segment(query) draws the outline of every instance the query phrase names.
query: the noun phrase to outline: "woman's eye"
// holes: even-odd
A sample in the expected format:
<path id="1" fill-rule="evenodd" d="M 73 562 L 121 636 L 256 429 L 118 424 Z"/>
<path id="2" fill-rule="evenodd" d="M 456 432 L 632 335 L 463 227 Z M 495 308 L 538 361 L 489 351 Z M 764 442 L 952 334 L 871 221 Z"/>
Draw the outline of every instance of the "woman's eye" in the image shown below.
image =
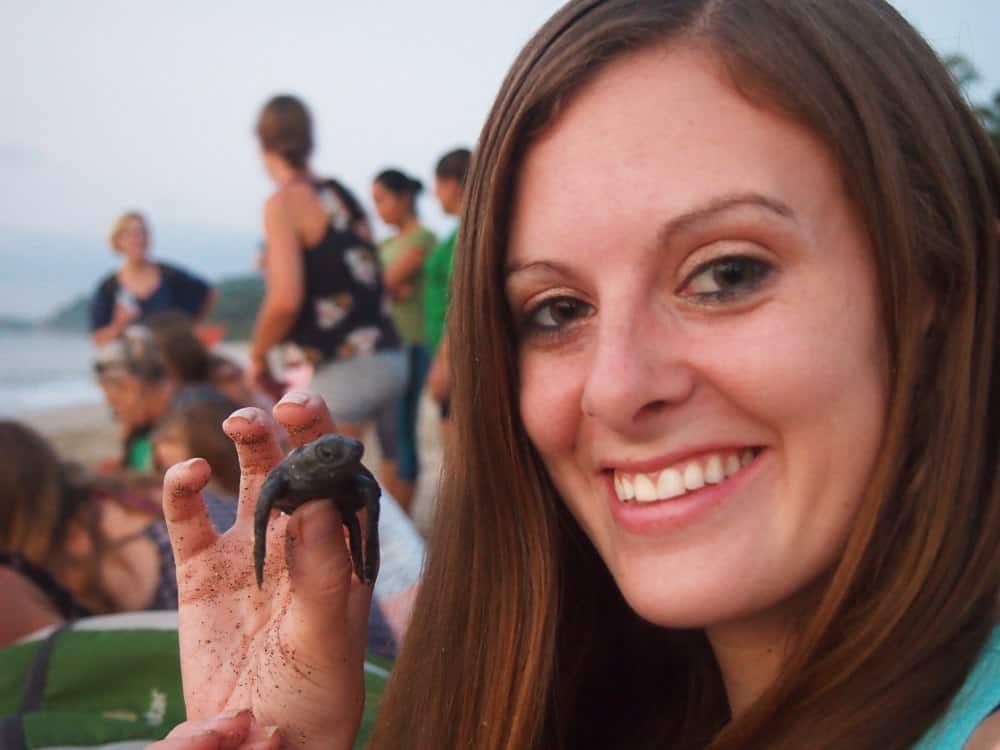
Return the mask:
<path id="1" fill-rule="evenodd" d="M 701 266 L 689 276 L 681 291 L 686 296 L 694 297 L 705 301 L 723 301 L 739 297 L 753 292 L 767 280 L 773 270 L 771 265 L 761 260 L 746 256 L 730 256 L 709 261 Z"/>
<path id="2" fill-rule="evenodd" d="M 547 300 L 537 307 L 527 316 L 527 327 L 531 330 L 546 333 L 555 333 L 561 331 L 575 322 L 589 315 L 591 311 L 591 306 L 575 298 L 563 297 Z"/>

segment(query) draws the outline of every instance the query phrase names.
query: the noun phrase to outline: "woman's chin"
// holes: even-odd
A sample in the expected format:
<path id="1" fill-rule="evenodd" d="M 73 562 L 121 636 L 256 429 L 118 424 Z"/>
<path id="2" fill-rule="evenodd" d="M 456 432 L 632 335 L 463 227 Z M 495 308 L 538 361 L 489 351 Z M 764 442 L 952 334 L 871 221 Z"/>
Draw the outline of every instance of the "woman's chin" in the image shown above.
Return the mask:
<path id="1" fill-rule="evenodd" d="M 677 629 L 707 628 L 723 623 L 753 617 L 761 611 L 768 608 L 768 603 L 757 597 L 746 587 L 734 587 L 731 579 L 716 586 L 704 581 L 672 581 L 666 584 L 646 581 L 637 581 L 634 586 L 626 582 L 618 582 L 627 603 L 642 619 L 660 627 Z"/>

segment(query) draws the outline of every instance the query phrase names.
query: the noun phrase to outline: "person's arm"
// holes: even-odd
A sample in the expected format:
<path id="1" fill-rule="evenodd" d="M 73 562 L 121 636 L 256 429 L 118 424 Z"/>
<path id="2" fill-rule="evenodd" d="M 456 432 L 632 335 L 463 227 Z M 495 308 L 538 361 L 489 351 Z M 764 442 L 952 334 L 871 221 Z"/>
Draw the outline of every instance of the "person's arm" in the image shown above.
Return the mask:
<path id="1" fill-rule="evenodd" d="M 114 313 L 111 322 L 107 325 L 93 331 L 92 334 L 92 340 L 96 346 L 102 346 L 112 341 L 121 335 L 126 328 L 136 319 L 136 315 L 127 308 L 117 303 L 114 307 Z"/>
<path id="2" fill-rule="evenodd" d="M 409 287 L 413 276 L 422 268 L 427 252 L 427 246 L 413 244 L 406 247 L 399 253 L 391 264 L 387 265 L 383 272 L 384 284 L 391 295 L 397 297 Z"/>
<path id="3" fill-rule="evenodd" d="M 442 338 L 429 370 L 427 378 L 427 389 L 436 402 L 442 404 L 450 397 L 451 387 L 451 377 L 449 364 L 448 341 L 447 333 Z"/>
<path id="4" fill-rule="evenodd" d="M 293 325 L 302 303 L 304 292 L 304 269 L 299 245 L 283 194 L 277 193 L 268 200 L 264 213 L 265 239 L 268 251 L 265 273 L 266 291 L 256 322 L 250 352 L 250 364 L 251 376 L 268 373 L 267 356 L 270 349 L 281 341 Z"/>
<path id="5" fill-rule="evenodd" d="M 93 300 L 91 308 L 91 334 L 93 343 L 98 346 L 103 346 L 118 337 L 137 316 L 137 311 L 119 303 L 115 298 L 115 285 L 106 280 L 98 289 Z"/>
<path id="6" fill-rule="evenodd" d="M 63 619 L 40 590 L 28 580 L 15 571 L 0 566 L 0 606 L 6 614 L 0 620 L 0 646 L 4 646 L 39 630 L 44 627 L 61 623 Z"/>

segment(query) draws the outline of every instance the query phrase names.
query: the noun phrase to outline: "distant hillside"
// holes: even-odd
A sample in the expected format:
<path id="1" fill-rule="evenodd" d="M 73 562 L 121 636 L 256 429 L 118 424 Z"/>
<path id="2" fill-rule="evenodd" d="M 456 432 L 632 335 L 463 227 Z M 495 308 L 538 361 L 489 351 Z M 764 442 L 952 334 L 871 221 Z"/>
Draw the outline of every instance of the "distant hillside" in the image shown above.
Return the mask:
<path id="1" fill-rule="evenodd" d="M 0 316 L 0 330 L 25 330 L 33 327 L 33 322 L 28 320 L 9 316 Z"/>
<path id="2" fill-rule="evenodd" d="M 227 339 L 248 340 L 264 291 L 263 280 L 257 275 L 251 274 L 222 280 L 216 285 L 219 295 L 218 299 L 208 318 L 209 322 L 225 325 Z M 91 297 L 85 294 L 60 308 L 41 322 L 42 327 L 61 331 L 84 332 L 89 329 L 89 321 Z M 31 327 L 31 322 L 13 321 L 24 323 L 24 327 Z M 0 328 L 4 327 L 5 318 L 0 318 Z"/>
<path id="3" fill-rule="evenodd" d="M 219 297 L 208 317 L 209 321 L 226 326 L 226 339 L 246 340 L 250 338 L 253 324 L 264 294 L 264 284 L 260 275 L 250 274 L 244 276 L 234 277 L 221 281 L 217 286 Z"/>
<path id="4" fill-rule="evenodd" d="M 85 332 L 89 330 L 90 310 L 90 295 L 84 295 L 59 308 L 51 315 L 40 322 L 42 327 L 55 330 L 71 332 Z"/>

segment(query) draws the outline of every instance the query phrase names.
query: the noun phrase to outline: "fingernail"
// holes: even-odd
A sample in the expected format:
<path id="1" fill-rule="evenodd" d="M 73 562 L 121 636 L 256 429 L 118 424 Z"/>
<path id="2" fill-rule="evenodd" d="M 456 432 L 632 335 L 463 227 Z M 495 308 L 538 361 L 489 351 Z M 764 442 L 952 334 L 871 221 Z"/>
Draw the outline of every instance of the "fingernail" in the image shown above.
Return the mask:
<path id="1" fill-rule="evenodd" d="M 270 725 L 261 727 L 259 731 L 263 734 L 265 738 L 270 738 L 274 736 L 278 732 L 279 728 L 277 725 Z"/>
<path id="2" fill-rule="evenodd" d="M 293 404 L 303 406 L 309 402 L 311 398 L 311 394 L 305 391 L 292 390 L 288 392 L 282 397 L 278 403 L 278 405 L 285 404 Z"/>
<path id="3" fill-rule="evenodd" d="M 259 421 L 259 411 L 254 407 L 245 407 L 233 412 L 227 420 L 228 421 L 237 418 L 242 419 L 248 422 L 253 423 Z"/>
<path id="4" fill-rule="evenodd" d="M 305 504 L 300 511 L 299 528 L 303 543 L 307 545 L 313 545 L 331 536 L 334 526 L 333 511 L 328 502 L 322 501 L 312 501 Z"/>

